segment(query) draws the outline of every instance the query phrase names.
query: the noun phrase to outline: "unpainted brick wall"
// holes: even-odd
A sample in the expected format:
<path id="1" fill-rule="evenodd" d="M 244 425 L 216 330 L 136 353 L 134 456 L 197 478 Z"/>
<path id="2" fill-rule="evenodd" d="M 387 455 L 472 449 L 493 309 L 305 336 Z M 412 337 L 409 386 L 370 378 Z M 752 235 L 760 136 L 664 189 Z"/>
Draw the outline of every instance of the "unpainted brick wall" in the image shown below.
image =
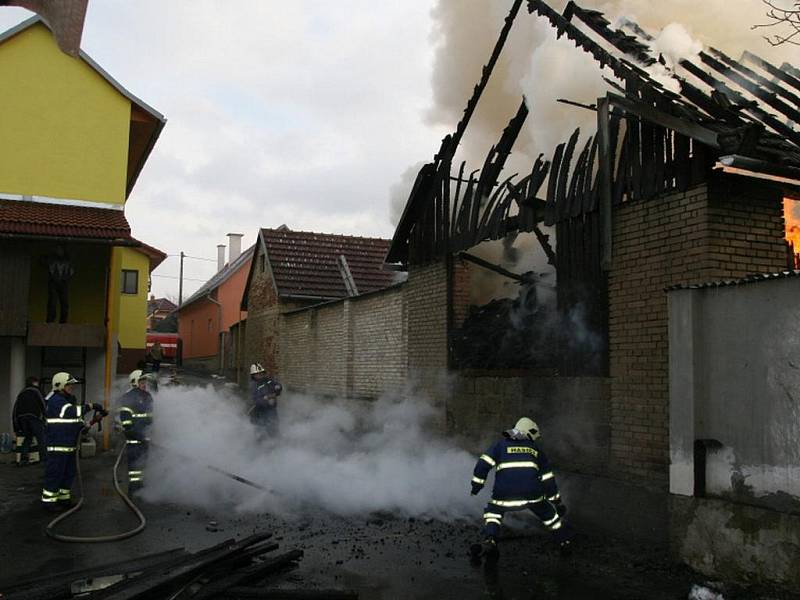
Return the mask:
<path id="1" fill-rule="evenodd" d="M 765 185 L 755 185 L 737 177 L 725 176 L 687 191 L 647 201 L 633 202 L 616 207 L 613 217 L 613 247 L 612 266 L 609 276 L 609 329 L 611 392 L 611 456 L 613 473 L 630 480 L 667 486 L 669 461 L 668 409 L 667 287 L 676 284 L 696 283 L 723 278 L 737 278 L 754 272 L 773 272 L 785 269 L 785 253 L 781 194 Z"/>
<path id="2" fill-rule="evenodd" d="M 261 244 L 257 244 L 255 254 L 253 258 L 253 270 L 248 295 L 248 312 L 243 355 L 244 363 L 249 372 L 249 366 L 254 363 L 261 363 L 269 374 L 276 373 L 278 365 L 276 342 L 276 335 L 280 310 L 271 273 L 268 267 L 263 270 L 261 257 L 263 252 Z"/>
<path id="3" fill-rule="evenodd" d="M 280 352 L 279 379 L 291 389 L 316 394 L 363 398 L 376 398 L 385 393 L 398 392 L 404 387 L 406 379 L 406 343 L 404 285 L 398 285 L 378 292 L 325 304 L 282 315 L 279 340 Z"/>

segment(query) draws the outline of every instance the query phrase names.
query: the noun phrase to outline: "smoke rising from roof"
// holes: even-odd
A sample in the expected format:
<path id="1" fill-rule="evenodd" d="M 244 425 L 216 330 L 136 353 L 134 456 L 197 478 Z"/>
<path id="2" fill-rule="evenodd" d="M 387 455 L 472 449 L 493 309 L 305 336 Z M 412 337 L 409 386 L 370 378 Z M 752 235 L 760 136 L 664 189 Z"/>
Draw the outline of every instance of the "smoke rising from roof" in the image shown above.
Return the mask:
<path id="1" fill-rule="evenodd" d="M 260 431 L 247 419 L 245 404 L 231 392 L 207 388 L 162 388 L 155 400 L 152 441 L 174 450 L 173 454 L 154 447 L 149 458 L 144 498 L 153 501 L 167 501 L 214 510 L 233 508 L 237 512 L 271 512 L 290 517 L 316 507 L 339 515 L 360 515 L 385 511 L 400 516 L 423 516 L 447 519 L 477 516 L 482 501 L 468 494 L 471 472 L 476 458 L 433 432 L 427 424 L 433 421 L 434 409 L 421 401 L 384 398 L 371 404 L 352 401 L 324 401 L 286 392 L 280 399 L 280 436 L 278 440 L 260 439 Z M 266 486 L 270 492 L 259 492 L 201 466 L 208 463 Z M 195 459 L 187 462 L 179 454 Z"/>

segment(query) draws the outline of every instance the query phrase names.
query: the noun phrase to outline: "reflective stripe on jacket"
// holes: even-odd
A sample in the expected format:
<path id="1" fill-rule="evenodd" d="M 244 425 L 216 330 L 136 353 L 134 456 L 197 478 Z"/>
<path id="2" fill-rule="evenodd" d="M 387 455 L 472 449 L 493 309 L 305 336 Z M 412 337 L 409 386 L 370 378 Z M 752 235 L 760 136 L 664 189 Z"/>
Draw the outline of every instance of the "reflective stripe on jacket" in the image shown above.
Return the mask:
<path id="1" fill-rule="evenodd" d="M 491 469 L 496 469 L 492 499 L 504 502 L 515 501 L 524 505 L 526 501 L 530 502 L 544 498 L 553 499 L 558 492 L 555 480 L 547 457 L 541 448 L 534 442 L 527 439 L 502 439 L 493 444 L 478 460 L 473 471 L 472 483 L 477 486 L 483 486 Z"/>

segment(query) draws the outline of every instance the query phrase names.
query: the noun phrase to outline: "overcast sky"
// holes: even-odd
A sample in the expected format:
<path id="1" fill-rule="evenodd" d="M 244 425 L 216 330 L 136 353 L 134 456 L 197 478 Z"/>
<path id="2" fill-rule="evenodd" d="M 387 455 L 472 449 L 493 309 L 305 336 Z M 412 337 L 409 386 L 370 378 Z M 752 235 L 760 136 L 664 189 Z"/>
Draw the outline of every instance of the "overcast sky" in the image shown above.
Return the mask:
<path id="1" fill-rule="evenodd" d="M 180 253 L 215 259 L 217 243 L 225 243 L 227 232 L 245 233 L 245 247 L 254 242 L 258 228 L 286 224 L 292 229 L 386 237 L 393 233 L 388 207 L 389 188 L 409 165 L 430 157 L 450 127 L 426 125 L 423 116 L 431 105 L 431 76 L 434 53 L 431 10 L 435 0 L 309 0 L 305 1 L 263 0 L 214 1 L 210 0 L 90 0 L 81 47 L 130 91 L 166 116 L 168 122 L 128 201 L 126 211 L 134 236 L 172 255 Z M 158 296 L 177 293 L 178 258 L 171 255 L 153 275 L 153 292 Z M 217 270 L 215 262 L 186 260 L 184 298 Z M 4 30 L 31 16 L 26 10 L 0 9 L 0 29 Z"/>

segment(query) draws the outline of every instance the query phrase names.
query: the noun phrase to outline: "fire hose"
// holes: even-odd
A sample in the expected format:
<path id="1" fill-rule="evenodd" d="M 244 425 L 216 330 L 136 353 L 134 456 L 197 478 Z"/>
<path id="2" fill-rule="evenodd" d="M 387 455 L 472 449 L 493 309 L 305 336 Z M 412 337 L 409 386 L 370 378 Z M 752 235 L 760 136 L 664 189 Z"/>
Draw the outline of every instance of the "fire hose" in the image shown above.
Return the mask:
<path id="1" fill-rule="evenodd" d="M 122 490 L 118 479 L 118 468 L 128 443 L 127 439 L 116 459 L 113 469 L 113 481 L 115 489 L 126 505 L 135 515 L 139 521 L 138 525 L 133 529 L 117 534 L 102 536 L 74 536 L 55 533 L 55 527 L 60 523 L 79 511 L 84 501 L 84 493 L 80 463 L 80 451 L 76 449 L 75 455 L 76 467 L 76 473 L 80 495 L 79 501 L 71 508 L 51 521 L 46 527 L 46 534 L 59 541 L 77 543 L 97 543 L 119 541 L 133 536 L 143 531 L 146 525 L 146 519 L 142 513 Z M 100 420 L 96 411 L 89 427 Z M 76 447 L 79 447 L 82 432 L 79 432 L 76 441 Z"/>
<path id="2" fill-rule="evenodd" d="M 113 470 L 113 482 L 116 491 L 130 510 L 135 514 L 139 521 L 138 527 L 118 534 L 103 536 L 72 536 L 55 533 L 55 527 L 60 523 L 79 511 L 84 501 L 84 493 L 80 463 L 80 452 L 76 450 L 76 473 L 80 495 L 79 501 L 71 508 L 51 521 L 46 528 L 46 534 L 58 541 L 80 543 L 96 543 L 118 541 L 134 536 L 143 531 L 146 525 L 146 520 L 143 514 L 122 490 L 118 479 L 118 468 L 125 450 L 128 444 L 127 439 L 116 459 Z M 263 491 L 272 491 L 264 486 L 215 466 L 209 464 L 201 463 L 196 459 L 179 453 L 172 449 L 149 441 L 150 446 L 162 449 L 175 455 L 182 459 L 200 464 L 204 467 L 247 486 Z M 100 421 L 96 412 L 89 426 Z M 76 440 L 76 446 L 79 445 L 81 433 L 79 433 Z"/>

